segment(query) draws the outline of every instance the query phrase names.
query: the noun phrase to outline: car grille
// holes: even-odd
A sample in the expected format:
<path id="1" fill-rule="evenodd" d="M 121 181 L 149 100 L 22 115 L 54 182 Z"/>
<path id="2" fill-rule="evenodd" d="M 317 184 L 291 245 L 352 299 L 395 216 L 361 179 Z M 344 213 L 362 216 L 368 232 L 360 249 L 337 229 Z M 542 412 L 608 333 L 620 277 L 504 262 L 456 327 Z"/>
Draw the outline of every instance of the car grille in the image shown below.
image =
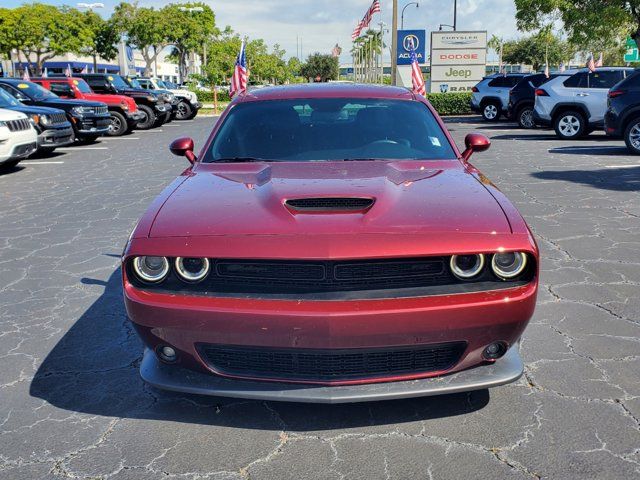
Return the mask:
<path id="1" fill-rule="evenodd" d="M 56 125 L 67 122 L 67 118 L 65 113 L 53 113 L 55 114 L 47 115 L 50 117 L 52 125 Z"/>
<path id="2" fill-rule="evenodd" d="M 286 200 L 284 204 L 292 210 L 304 212 L 317 211 L 361 211 L 369 208 L 373 205 L 374 200 L 370 198 L 344 197 L 320 197 L 318 198 L 303 198 Z"/>
<path id="3" fill-rule="evenodd" d="M 451 342 L 449 343 L 401 347 L 357 349 L 310 349 L 253 347 L 205 344 L 199 345 L 199 350 L 206 363 L 216 372 L 233 376 L 281 380 L 313 381 L 326 382 L 417 374 L 446 371 L 455 365 L 461 357 L 466 347 L 466 342 Z"/>
<path id="4" fill-rule="evenodd" d="M 30 121 L 27 119 L 19 119 L 17 120 L 10 120 L 6 122 L 8 128 L 10 132 L 29 130 L 31 127 Z"/>
<path id="5" fill-rule="evenodd" d="M 106 106 L 96 106 L 98 107 L 94 107 L 94 113 L 97 114 L 101 115 L 108 114 L 108 107 Z"/>

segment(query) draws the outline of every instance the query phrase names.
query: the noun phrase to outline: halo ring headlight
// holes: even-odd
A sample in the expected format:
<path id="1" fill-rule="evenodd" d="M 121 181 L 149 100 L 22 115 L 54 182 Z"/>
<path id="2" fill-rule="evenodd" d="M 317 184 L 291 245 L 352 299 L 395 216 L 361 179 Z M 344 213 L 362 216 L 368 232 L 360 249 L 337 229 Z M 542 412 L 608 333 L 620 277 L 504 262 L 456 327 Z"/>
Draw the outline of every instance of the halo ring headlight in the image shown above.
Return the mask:
<path id="1" fill-rule="evenodd" d="M 180 278 L 188 282 L 196 282 L 200 281 L 206 277 L 210 270 L 210 261 L 206 258 L 176 257 L 175 262 L 175 268 L 176 272 Z"/>
<path id="2" fill-rule="evenodd" d="M 493 255 L 491 262 L 492 269 L 495 274 L 502 279 L 511 279 L 516 277 L 524 271 L 527 265 L 527 255 L 522 252 L 506 252 L 504 253 L 498 253 Z"/>
<path id="3" fill-rule="evenodd" d="M 460 279 L 466 280 L 474 277 L 480 273 L 484 267 L 485 263 L 485 256 L 482 254 L 472 254 L 470 255 L 452 255 L 450 261 L 450 268 L 453 274 Z"/>
<path id="4" fill-rule="evenodd" d="M 166 257 L 150 256 L 140 256 L 134 258 L 133 265 L 133 269 L 137 277 L 141 280 L 148 283 L 157 283 L 163 280 L 169 272 L 170 265 Z"/>

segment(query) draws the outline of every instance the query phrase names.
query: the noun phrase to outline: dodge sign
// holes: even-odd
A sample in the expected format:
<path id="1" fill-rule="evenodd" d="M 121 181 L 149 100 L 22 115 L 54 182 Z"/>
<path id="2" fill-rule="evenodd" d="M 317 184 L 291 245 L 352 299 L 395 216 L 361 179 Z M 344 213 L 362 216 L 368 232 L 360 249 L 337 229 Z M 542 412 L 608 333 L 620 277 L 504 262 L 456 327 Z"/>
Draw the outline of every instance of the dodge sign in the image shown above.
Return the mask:
<path id="1" fill-rule="evenodd" d="M 472 87 L 482 79 L 486 70 L 486 53 L 487 35 L 486 31 L 464 32 L 460 31 L 450 32 L 439 31 L 431 33 L 431 73 L 430 92 L 459 92 L 470 91 Z"/>

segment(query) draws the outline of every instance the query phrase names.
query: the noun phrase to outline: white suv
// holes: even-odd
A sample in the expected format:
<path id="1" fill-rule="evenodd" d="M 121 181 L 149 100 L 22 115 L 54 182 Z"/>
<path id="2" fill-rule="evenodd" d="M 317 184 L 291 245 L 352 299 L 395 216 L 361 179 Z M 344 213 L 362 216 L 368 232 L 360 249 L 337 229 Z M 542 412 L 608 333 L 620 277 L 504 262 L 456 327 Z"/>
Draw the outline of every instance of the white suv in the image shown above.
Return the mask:
<path id="1" fill-rule="evenodd" d="M 506 115 L 508 111 L 509 95 L 510 90 L 527 74 L 511 74 L 495 74 L 484 78 L 472 88 L 471 109 L 476 112 L 481 113 L 484 119 L 488 121 L 497 121 L 503 113 Z"/>
<path id="2" fill-rule="evenodd" d="M 151 90 L 167 90 L 174 94 L 180 101 L 177 105 L 176 119 L 181 120 L 188 120 L 194 118 L 201 107 L 202 106 L 195 93 L 185 89 L 175 88 L 171 88 L 172 86 L 157 78 L 137 78 L 138 81 L 143 88 Z"/>
<path id="3" fill-rule="evenodd" d="M 538 88 L 535 93 L 534 120 L 537 125 L 552 126 L 555 130 L 558 137 L 562 139 L 569 139 L 578 138 L 604 126 L 604 116 L 607 106 L 607 95 L 610 88 L 631 73 L 635 69 L 623 67 L 601 67 L 592 72 L 587 69 L 567 70 Z"/>
<path id="4" fill-rule="evenodd" d="M 25 114 L 7 109 L 0 109 L 0 168 L 11 168 L 17 165 L 20 161 L 33 153 L 37 150 L 37 132 L 30 120 Z"/>

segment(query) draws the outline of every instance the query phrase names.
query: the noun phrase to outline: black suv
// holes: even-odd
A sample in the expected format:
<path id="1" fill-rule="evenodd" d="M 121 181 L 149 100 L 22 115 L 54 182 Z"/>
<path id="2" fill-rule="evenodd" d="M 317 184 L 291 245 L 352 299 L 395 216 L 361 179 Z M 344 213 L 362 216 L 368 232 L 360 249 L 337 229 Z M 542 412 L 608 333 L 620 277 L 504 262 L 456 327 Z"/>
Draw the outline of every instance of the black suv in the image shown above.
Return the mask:
<path id="1" fill-rule="evenodd" d="M 120 75 L 108 74 L 74 74 L 74 76 L 84 79 L 89 85 L 94 92 L 105 94 L 117 94 L 129 96 L 135 100 L 138 107 L 145 117 L 137 123 L 137 129 L 145 130 L 162 124 L 168 117 L 172 110 L 170 103 L 167 103 L 164 95 L 158 94 L 151 91 L 132 87 Z"/>
<path id="2" fill-rule="evenodd" d="M 16 111 L 26 114 L 31 120 L 38 134 L 38 147 L 41 152 L 52 152 L 55 148 L 73 143 L 74 138 L 73 129 L 64 111 L 59 109 L 46 107 L 28 106 L 23 104 L 15 98 L 7 93 L 2 89 L 0 89 L 0 108 Z"/>
<path id="3" fill-rule="evenodd" d="M 107 134 L 111 120 L 107 105 L 103 103 L 81 100 L 63 99 L 35 83 L 13 78 L 0 78 L 0 88 L 24 104 L 30 106 L 51 107 L 64 110 L 72 126 L 76 139 L 90 142 L 103 135 Z"/>
<path id="4" fill-rule="evenodd" d="M 557 74 L 550 74 L 548 78 L 543 72 L 524 76 L 509 92 L 508 114 L 510 118 L 516 121 L 520 127 L 529 129 L 536 127 L 533 117 L 535 98 L 535 90 L 550 79 L 555 78 Z"/>
<path id="5" fill-rule="evenodd" d="M 623 80 L 613 86 L 608 93 L 607 108 L 604 119 L 606 135 L 616 138 L 623 138 L 629 150 L 636 154 L 640 154 L 640 70 L 636 70 Z"/>

